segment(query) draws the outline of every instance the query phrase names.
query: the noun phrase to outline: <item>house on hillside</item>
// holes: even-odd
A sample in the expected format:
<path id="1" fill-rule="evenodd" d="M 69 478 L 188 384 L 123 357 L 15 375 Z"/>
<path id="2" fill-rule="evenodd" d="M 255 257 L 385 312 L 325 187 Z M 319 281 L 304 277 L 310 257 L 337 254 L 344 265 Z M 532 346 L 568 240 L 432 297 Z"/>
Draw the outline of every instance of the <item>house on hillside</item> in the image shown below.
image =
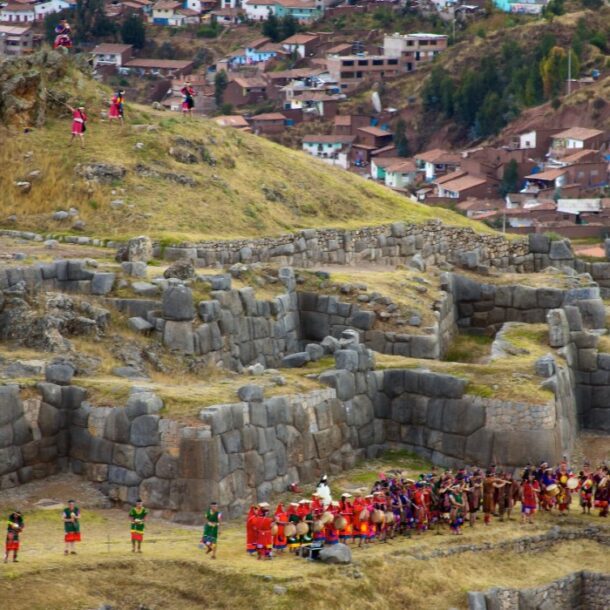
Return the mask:
<path id="1" fill-rule="evenodd" d="M 273 113 L 264 113 L 253 116 L 250 120 L 250 125 L 255 134 L 264 134 L 268 135 L 282 133 L 286 128 L 286 124 L 287 120 L 286 116 L 280 113 L 275 112 Z"/>
<path id="2" fill-rule="evenodd" d="M 531 158 L 536 159 L 543 159 L 550 147 L 552 138 L 555 134 L 560 132 L 562 128 L 536 128 L 522 131 L 512 136 L 508 143 L 508 148 L 515 149 L 526 150 Z"/>
<path id="3" fill-rule="evenodd" d="M 357 87 L 362 83 L 372 79 L 381 79 L 396 76 L 403 72 L 399 58 L 382 55 L 374 55 L 359 54 L 355 55 L 327 55 L 326 62 L 327 69 L 332 78 L 341 84 L 342 89 L 347 90 L 351 90 Z"/>
<path id="4" fill-rule="evenodd" d="M 321 135 L 313 135 L 305 136 L 302 141 L 302 150 L 313 156 L 345 169 L 349 169 L 349 157 L 355 136 Z"/>
<path id="5" fill-rule="evenodd" d="M 225 127 L 231 127 L 241 131 L 251 131 L 250 125 L 246 119 L 241 115 L 222 115 L 214 118 L 213 120 L 219 125 Z"/>
<path id="6" fill-rule="evenodd" d="M 11 24 L 20 24 L 33 23 L 36 19 L 35 9 L 33 4 L 7 3 L 4 7 L 0 9 L 0 21 Z"/>
<path id="7" fill-rule="evenodd" d="M 200 13 L 190 8 L 184 8 L 183 4 L 175 0 L 160 0 L 153 5 L 150 20 L 151 24 L 176 27 L 183 27 L 190 24 L 198 24 L 200 21 Z"/>
<path id="8" fill-rule="evenodd" d="M 458 170 L 434 179 L 432 183 L 435 187 L 435 197 L 460 201 L 470 198 L 475 198 L 494 197 L 498 195 L 495 191 L 495 185 L 491 184 L 486 178 L 474 176 L 460 170 Z"/>
<path id="9" fill-rule="evenodd" d="M 358 129 L 362 127 L 366 127 L 371 125 L 371 117 L 367 115 L 338 115 L 334 117 L 333 126 L 333 133 L 340 135 L 356 135 Z"/>
<path id="10" fill-rule="evenodd" d="M 589 149 L 598 150 L 608 143 L 608 138 L 605 132 L 600 130 L 580 127 L 572 127 L 572 128 L 562 131 L 553 135 L 551 145 L 551 156 L 559 155 L 566 151 L 581 149 Z"/>
<path id="11" fill-rule="evenodd" d="M 132 59 L 125 63 L 121 71 L 126 71 L 126 73 L 135 73 L 141 76 L 163 77 L 180 78 L 191 73 L 193 68 L 193 62 L 186 60 L 169 60 L 155 59 L 140 58 L 136 59 Z"/>
<path id="12" fill-rule="evenodd" d="M 261 76 L 255 76 L 247 77 L 242 75 L 231 77 L 223 94 L 223 101 L 237 107 L 259 103 L 268 99 L 268 81 Z"/>
<path id="13" fill-rule="evenodd" d="M 131 59 L 133 51 L 133 45 L 107 43 L 98 44 L 93 50 L 94 62 L 94 67 L 103 66 L 109 66 L 117 70 L 125 65 L 125 63 Z"/>
<path id="14" fill-rule="evenodd" d="M 60 12 L 60 11 L 74 9 L 76 6 L 76 0 L 44 0 L 35 3 L 34 6 L 35 17 L 36 21 L 42 21 L 48 15 Z"/>
<path id="15" fill-rule="evenodd" d="M 393 163 L 386 165 L 385 170 L 384 183 L 389 187 L 395 189 L 402 190 L 414 184 L 417 177 L 417 169 L 413 159 L 394 159 Z"/>
<path id="16" fill-rule="evenodd" d="M 320 43 L 320 38 L 317 34 L 298 33 L 284 40 L 280 43 L 285 50 L 289 53 L 294 53 L 302 59 L 313 55 Z"/>
<path id="17" fill-rule="evenodd" d="M 389 57 L 400 58 L 405 67 L 405 71 L 409 72 L 414 69 L 421 63 L 427 63 L 433 61 L 437 55 L 446 50 L 448 45 L 448 36 L 431 33 L 420 33 L 404 34 L 395 33 L 384 35 L 383 54 Z"/>
<path id="18" fill-rule="evenodd" d="M 458 155 L 441 149 L 435 149 L 414 155 L 416 165 L 419 171 L 423 172 L 425 181 L 429 182 L 435 179 L 437 176 L 446 174 L 459 168 L 461 159 Z"/>
<path id="19" fill-rule="evenodd" d="M 242 7 L 248 18 L 257 21 L 266 21 L 271 14 L 279 18 L 287 16 L 291 16 L 301 23 L 308 23 L 319 19 L 323 13 L 323 8 L 314 0 L 243 0 Z"/>
<path id="20" fill-rule="evenodd" d="M 0 57 L 4 56 L 9 57 L 21 56 L 32 52 L 35 44 L 35 39 L 31 26 L 0 25 Z"/>

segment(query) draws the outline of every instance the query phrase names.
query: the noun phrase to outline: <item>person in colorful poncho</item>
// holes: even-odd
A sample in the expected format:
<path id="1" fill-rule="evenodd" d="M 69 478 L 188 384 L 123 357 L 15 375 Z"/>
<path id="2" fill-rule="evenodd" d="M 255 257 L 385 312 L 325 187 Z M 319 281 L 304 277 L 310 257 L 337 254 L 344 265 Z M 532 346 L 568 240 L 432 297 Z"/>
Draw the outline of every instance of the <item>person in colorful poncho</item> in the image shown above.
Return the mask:
<path id="1" fill-rule="evenodd" d="M 145 520 L 148 513 L 147 509 L 143 505 L 142 499 L 138 498 L 134 507 L 130 510 L 129 515 L 131 522 L 131 534 L 132 552 L 136 552 L 141 553 L 141 546 L 143 538 L 145 525 Z"/>
<path id="2" fill-rule="evenodd" d="M 4 563 L 7 563 L 11 552 L 13 555 L 13 562 L 18 562 L 17 557 L 20 545 L 19 536 L 24 527 L 24 521 L 22 515 L 19 511 L 14 511 L 9 515 L 7 523 L 7 533 L 5 549 Z"/>
<path id="3" fill-rule="evenodd" d="M 75 504 L 74 500 L 70 500 L 67 507 L 62 511 L 62 517 L 64 524 L 65 538 L 65 546 L 64 555 L 76 554 L 75 547 L 75 543 L 81 541 L 80 524 L 80 509 Z"/>
<path id="4" fill-rule="evenodd" d="M 206 554 L 211 554 L 212 559 L 216 559 L 217 542 L 222 515 L 218 510 L 218 506 L 216 502 L 212 502 L 209 509 L 206 513 L 205 517 L 206 521 L 203 532 L 202 544 L 207 548 Z"/>

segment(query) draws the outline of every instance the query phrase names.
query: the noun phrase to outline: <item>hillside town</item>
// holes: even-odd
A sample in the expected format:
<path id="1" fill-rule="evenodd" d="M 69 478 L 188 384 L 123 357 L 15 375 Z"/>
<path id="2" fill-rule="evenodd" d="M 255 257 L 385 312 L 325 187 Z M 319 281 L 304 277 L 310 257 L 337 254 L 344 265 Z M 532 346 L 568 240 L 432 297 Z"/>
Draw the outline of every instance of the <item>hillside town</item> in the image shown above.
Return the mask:
<path id="1" fill-rule="evenodd" d="M 252 132 L 305 152 L 340 170 L 353 172 L 425 204 L 447 207 L 512 233 L 553 232 L 576 238 L 605 236 L 608 223 L 608 130 L 590 127 L 573 114 L 550 128 L 546 123 L 514 133 L 478 139 L 463 147 L 418 144 L 413 115 L 414 96 L 387 104 L 383 90 L 423 70 L 425 76 L 441 55 L 451 56 L 456 30 L 485 14 L 482 4 L 453 2 L 399 3 L 286 0 L 275 2 L 228 0 L 212 1 L 128 0 L 100 3 L 101 18 L 130 24 L 135 19 L 149 38 L 184 32 L 197 45 L 198 53 L 176 55 L 168 41 L 147 57 L 147 45 L 116 42 L 84 42 L 99 80 L 128 90 L 128 97 L 174 112 L 181 112 L 186 84 L 191 93 L 192 113 L 213 118 L 220 125 Z M 75 12 L 76 4 L 67 0 L 0 2 L 0 55 L 12 56 L 30 53 L 44 42 L 40 24 Z M 417 15 L 424 19 L 436 18 L 434 31 L 339 30 L 325 27 L 330 21 L 378 14 L 381 9 L 388 15 Z M 604 75 L 596 68 L 589 73 L 573 74 L 564 84 L 569 92 L 593 85 Z M 540 13 L 545 4 L 497 1 L 496 10 L 528 15 Z M 222 56 L 223 45 L 210 52 L 202 35 L 214 39 L 233 36 L 231 50 Z"/>

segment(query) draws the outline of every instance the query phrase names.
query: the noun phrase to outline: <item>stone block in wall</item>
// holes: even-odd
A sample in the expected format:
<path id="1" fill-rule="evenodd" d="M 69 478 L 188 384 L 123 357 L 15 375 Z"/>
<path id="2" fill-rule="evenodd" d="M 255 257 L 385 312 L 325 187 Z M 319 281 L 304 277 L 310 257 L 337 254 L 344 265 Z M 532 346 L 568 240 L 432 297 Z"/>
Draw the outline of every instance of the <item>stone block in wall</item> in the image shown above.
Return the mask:
<path id="1" fill-rule="evenodd" d="M 135 448 L 134 468 L 135 472 L 143 479 L 151 477 L 155 474 L 155 466 L 156 462 L 160 456 L 161 452 L 160 448 L 152 446 L 154 447 Z M 115 447 L 115 453 L 116 451 L 116 445 Z"/>
<path id="2" fill-rule="evenodd" d="M 152 392 L 145 391 L 143 392 L 136 392 L 130 395 L 126 405 L 125 412 L 128 418 L 132 420 L 142 415 L 153 415 L 158 413 L 163 407 L 163 400 Z"/>
<path id="3" fill-rule="evenodd" d="M 608 371 L 610 371 L 610 354 L 606 353 L 599 353 L 598 356 L 597 366 L 601 369 Z"/>
<path id="4" fill-rule="evenodd" d="M 145 480 L 140 484 L 140 496 L 146 506 L 150 509 L 166 509 L 170 501 L 170 495 L 171 485 L 169 480 L 161 479 L 156 477 L 152 477 Z"/>
<path id="5" fill-rule="evenodd" d="M 595 285 L 596 286 L 589 286 L 574 288 L 567 290 L 564 297 L 564 306 L 567 305 L 577 304 L 577 302 L 582 300 L 599 299 L 600 297 L 600 291 L 599 286 Z"/>
<path id="6" fill-rule="evenodd" d="M 163 342 L 166 347 L 171 350 L 175 350 L 189 354 L 194 353 L 195 345 L 194 337 L 191 322 L 168 321 L 165 322 L 163 334 Z"/>
<path id="7" fill-rule="evenodd" d="M 67 362 L 61 363 L 48 364 L 45 369 L 45 378 L 47 382 L 62 386 L 68 385 L 70 384 L 75 373 L 74 366 L 70 363 Z"/>
<path id="8" fill-rule="evenodd" d="M 456 302 L 465 301 L 479 301 L 481 298 L 481 285 L 477 282 L 461 275 L 453 274 L 453 289 Z"/>
<path id="9" fill-rule="evenodd" d="M 107 464 L 112 464 L 113 444 L 105 439 L 91 436 L 90 441 L 88 455 L 88 460 L 91 462 L 95 462 Z"/>
<path id="10" fill-rule="evenodd" d="M 513 286 L 499 286 L 496 288 L 496 292 L 494 300 L 495 304 L 499 307 L 503 307 L 504 308 L 513 306 Z"/>
<path id="11" fill-rule="evenodd" d="M 86 429 L 80 427 L 72 426 L 70 430 L 70 451 L 71 457 L 84 461 L 88 461 L 89 457 L 89 452 L 92 440 L 92 438 Z"/>
<path id="12" fill-rule="evenodd" d="M 345 370 L 338 370 L 330 369 L 320 374 L 319 381 L 324 384 L 334 388 L 336 390 L 337 396 L 340 400 L 350 400 L 355 394 L 355 379 L 353 373 Z"/>
<path id="13" fill-rule="evenodd" d="M 292 409 L 285 396 L 277 396 L 265 400 L 264 404 L 267 411 L 267 426 L 275 426 L 279 424 L 292 424 L 293 422 Z"/>
<path id="14" fill-rule="evenodd" d="M 109 468 L 107 464 L 93 463 L 89 463 L 85 465 L 85 475 L 90 481 L 99 482 L 105 482 L 108 478 L 108 472 Z"/>
<path id="15" fill-rule="evenodd" d="M 608 407 L 608 403 L 606 403 L 605 408 L 591 408 L 583 414 L 583 427 L 608 432 L 610 432 L 610 407 Z"/>
<path id="16" fill-rule="evenodd" d="M 180 284 L 171 286 L 164 292 L 162 304 L 163 312 L 163 316 L 166 320 L 177 321 L 191 321 L 195 315 L 192 292 L 191 289 L 183 285 Z"/>
<path id="17" fill-rule="evenodd" d="M 42 397 L 42 401 L 53 406 L 58 407 L 62 407 L 62 386 L 52 383 L 43 382 L 39 382 L 36 387 L 40 392 Z"/>
<path id="18" fill-rule="evenodd" d="M 125 409 L 121 408 L 114 408 L 109 414 L 106 419 L 104 429 L 104 437 L 111 441 L 119 443 L 128 443 L 130 436 L 130 421 Z"/>
<path id="19" fill-rule="evenodd" d="M 389 411 L 386 416 L 392 419 L 391 420 L 400 424 L 408 424 L 412 423 L 412 411 L 410 402 L 408 399 L 408 395 L 403 394 L 401 396 L 394 398 L 391 402 Z M 375 410 L 377 413 L 377 405 L 375 405 Z"/>
<path id="20" fill-rule="evenodd" d="M 584 349 L 578 349 L 578 368 L 583 371 L 594 371 L 597 367 L 597 350 L 593 348 L 588 348 Z"/>
<path id="21" fill-rule="evenodd" d="M 108 469 L 108 479 L 110 483 L 128 486 L 135 486 L 139 484 L 141 480 L 136 472 L 116 465 L 111 465 Z"/>
<path id="22" fill-rule="evenodd" d="M 14 472 L 24 466 L 23 458 L 20 449 L 14 446 L 10 446 L 2 449 L 0 449 L 0 475 L 3 475 Z"/>
<path id="23" fill-rule="evenodd" d="M 17 420 L 13 423 L 12 427 L 13 433 L 13 443 L 17 446 L 21 446 L 25 444 L 30 442 L 33 438 L 33 432 L 27 419 L 24 415 Z"/>
<path id="24" fill-rule="evenodd" d="M 552 309 L 561 307 L 564 297 L 564 291 L 558 289 L 548 288 L 538 288 L 536 291 L 537 306 L 546 309 Z"/>
<path id="25" fill-rule="evenodd" d="M 462 460 L 463 459 L 466 440 L 466 437 L 456 434 L 443 433 L 441 449 L 443 454 Z"/>
<path id="26" fill-rule="evenodd" d="M 497 462 L 508 466 L 520 466 L 526 463 L 537 463 L 544 461 L 551 463 L 559 461 L 562 455 L 561 445 L 558 439 L 557 428 L 542 430 L 505 430 L 494 433 L 492 454 Z"/>
<path id="27" fill-rule="evenodd" d="M 573 259 L 574 255 L 572 251 L 570 241 L 566 239 L 562 240 L 556 240 L 551 242 L 549 252 L 549 258 L 554 261 L 559 260 Z"/>
<path id="28" fill-rule="evenodd" d="M 582 299 L 575 303 L 581 314 L 583 324 L 586 328 L 597 329 L 606 328 L 606 322 L 605 318 L 606 314 L 604 302 L 600 299 Z"/>
<path id="29" fill-rule="evenodd" d="M 570 339 L 569 327 L 565 312 L 561 309 L 553 309 L 548 312 L 547 317 L 547 321 L 549 325 L 549 345 L 552 347 L 561 347 L 567 345 Z"/>
<path id="30" fill-rule="evenodd" d="M 425 395 L 432 397 L 461 398 L 464 393 L 466 385 L 466 381 L 455 376 L 426 372 L 420 373 L 419 386 L 420 392 Z"/>
<path id="31" fill-rule="evenodd" d="M 336 351 L 334 355 L 336 368 L 342 370 L 347 370 L 353 372 L 358 371 L 358 365 L 359 361 L 358 352 L 351 350 L 341 349 Z"/>
<path id="32" fill-rule="evenodd" d="M 579 308 L 573 305 L 567 305 L 563 307 L 568 323 L 570 331 L 581 331 L 583 328 L 583 323 Z"/>
<path id="33" fill-rule="evenodd" d="M 179 475 L 179 462 L 177 458 L 165 453 L 163 453 L 158 460 L 155 467 L 155 473 L 157 477 L 164 479 L 176 479 Z"/>
<path id="34" fill-rule="evenodd" d="M 115 443 L 113 449 L 112 461 L 113 465 L 122 467 L 131 471 L 135 470 L 135 461 L 136 449 L 132 445 L 126 444 Z M 153 473 L 145 475 L 150 477 Z"/>
<path id="35" fill-rule="evenodd" d="M 475 465 L 486 466 L 492 462 L 492 452 L 494 440 L 494 432 L 485 427 L 480 429 L 469 435 L 466 440 L 464 451 L 463 459 L 468 461 Z"/>
<path id="36" fill-rule="evenodd" d="M 94 272 L 91 282 L 91 294 L 104 296 L 111 292 L 115 282 L 116 274 L 109 272 Z"/>
<path id="37" fill-rule="evenodd" d="M 132 422 L 130 430 L 130 443 L 137 447 L 143 447 L 159 444 L 159 433 L 158 426 L 159 416 L 155 415 L 142 415 L 135 418 Z"/>
<path id="38" fill-rule="evenodd" d="M 360 310 L 358 311 L 354 311 L 348 321 L 348 325 L 365 331 L 370 330 L 373 326 L 376 319 L 376 315 L 375 312 L 366 310 Z"/>
<path id="39" fill-rule="evenodd" d="M 442 430 L 449 433 L 466 436 L 471 434 L 480 428 L 485 424 L 485 408 L 468 398 L 463 399 L 448 399 L 444 401 L 443 415 L 442 420 Z"/>
<path id="40" fill-rule="evenodd" d="M 428 403 L 427 410 L 426 426 L 430 429 L 433 430 L 441 431 L 443 427 L 443 415 L 445 400 L 441 398 L 431 398 Z"/>
<path id="41" fill-rule="evenodd" d="M 62 423 L 62 419 L 60 410 L 53 406 L 43 402 L 41 403 L 38 415 L 38 426 L 43 437 L 46 436 L 54 436 L 59 430 Z"/>
<path id="42" fill-rule="evenodd" d="M 536 308 L 537 304 L 537 289 L 526 286 L 516 285 L 513 290 L 513 307 L 517 309 L 527 310 Z"/>
<path id="43" fill-rule="evenodd" d="M 440 345 L 438 339 L 435 335 L 412 335 L 410 343 L 410 353 L 411 357 L 415 358 L 436 359 L 440 357 Z"/>
<path id="44" fill-rule="evenodd" d="M 528 235 L 529 252 L 533 253 L 546 254 L 549 252 L 551 245 L 550 238 L 546 235 L 538 233 L 532 233 Z"/>

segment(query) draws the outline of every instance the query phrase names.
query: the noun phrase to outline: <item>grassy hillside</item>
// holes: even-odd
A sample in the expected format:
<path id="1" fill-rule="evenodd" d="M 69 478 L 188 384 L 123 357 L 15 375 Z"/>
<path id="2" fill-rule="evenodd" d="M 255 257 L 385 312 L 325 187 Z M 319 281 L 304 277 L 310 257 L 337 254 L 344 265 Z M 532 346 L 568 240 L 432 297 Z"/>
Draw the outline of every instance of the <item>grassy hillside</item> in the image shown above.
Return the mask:
<path id="1" fill-rule="evenodd" d="M 277 234 L 305 227 L 347 226 L 352 227 L 398 220 L 420 222 L 437 217 L 451 224 L 487 230 L 481 225 L 449 211 L 423 206 L 385 188 L 256 136 L 221 127 L 206 119 L 185 119 L 179 115 L 128 105 L 125 130 L 109 124 L 104 117 L 110 93 L 73 68 L 61 82 L 48 84 L 53 96 L 68 100 L 72 104 L 86 102 L 90 120 L 86 136 L 86 149 L 69 145 L 71 120 L 65 108 L 56 105 L 50 109 L 44 126 L 27 131 L 0 132 L 3 145 L 0 149 L 0 191 L 3 195 L 0 211 L 0 226 L 57 233 L 71 232 L 75 218 L 58 221 L 51 218 L 53 212 L 76 207 L 78 218 L 85 222 L 84 234 L 116 239 L 144 232 L 161 239 L 173 240 Z M 78 174 L 78 165 L 104 163 L 125 168 L 126 176 L 108 184 L 89 183 Z M 169 154 L 171 149 L 195 154 L 190 163 L 181 162 Z M 24 180 L 32 181 L 31 191 L 24 193 L 15 183 Z M 37 170 L 42 173 L 31 180 L 29 173 Z"/>

